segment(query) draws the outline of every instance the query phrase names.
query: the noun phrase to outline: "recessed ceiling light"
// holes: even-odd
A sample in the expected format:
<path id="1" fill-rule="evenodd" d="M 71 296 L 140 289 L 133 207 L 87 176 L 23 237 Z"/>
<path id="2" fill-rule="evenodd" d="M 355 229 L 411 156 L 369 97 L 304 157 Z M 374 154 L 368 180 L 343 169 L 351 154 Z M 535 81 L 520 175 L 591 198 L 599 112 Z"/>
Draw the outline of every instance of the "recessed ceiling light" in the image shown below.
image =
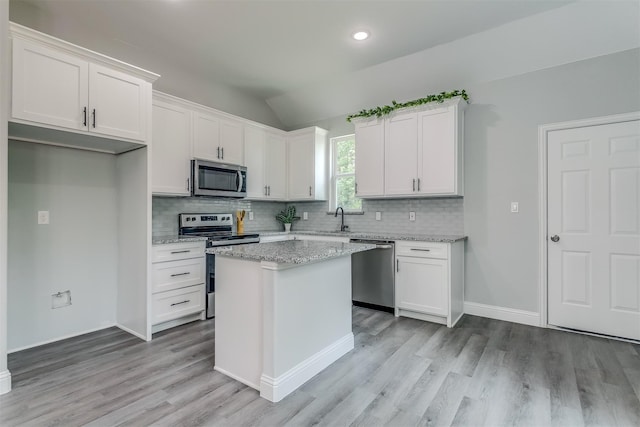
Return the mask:
<path id="1" fill-rule="evenodd" d="M 357 31 L 359 32 L 355 32 L 352 36 L 355 40 L 361 41 L 366 39 L 369 37 L 369 33 L 365 31 Z"/>

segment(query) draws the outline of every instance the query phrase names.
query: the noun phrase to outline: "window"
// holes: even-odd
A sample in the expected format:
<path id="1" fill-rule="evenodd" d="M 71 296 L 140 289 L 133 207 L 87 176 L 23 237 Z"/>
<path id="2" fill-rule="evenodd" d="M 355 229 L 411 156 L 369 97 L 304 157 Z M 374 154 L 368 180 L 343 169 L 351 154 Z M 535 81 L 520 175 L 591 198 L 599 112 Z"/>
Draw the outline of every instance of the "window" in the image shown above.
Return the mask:
<path id="1" fill-rule="evenodd" d="M 332 184 L 331 207 L 332 210 L 340 206 L 346 211 L 361 211 L 362 207 L 362 203 L 361 199 L 357 198 L 355 192 L 355 135 L 346 135 L 341 137 L 331 138 L 332 166 Z"/>

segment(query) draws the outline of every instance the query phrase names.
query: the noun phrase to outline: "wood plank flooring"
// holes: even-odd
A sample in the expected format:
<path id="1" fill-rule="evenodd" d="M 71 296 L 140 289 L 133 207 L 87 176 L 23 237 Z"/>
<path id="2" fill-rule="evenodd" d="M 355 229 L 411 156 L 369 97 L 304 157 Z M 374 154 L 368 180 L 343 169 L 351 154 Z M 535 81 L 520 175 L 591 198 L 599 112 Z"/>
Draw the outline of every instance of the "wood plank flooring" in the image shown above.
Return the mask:
<path id="1" fill-rule="evenodd" d="M 465 316 L 455 329 L 362 308 L 352 309 L 356 348 L 276 405 L 260 398 L 258 392 L 214 371 L 214 321 L 196 322 L 157 334 L 149 344 L 115 328 L 109 329 L 9 355 L 9 366 L 13 379 L 13 391 L 0 397 L 0 426 L 142 426 L 146 425 L 297 426 L 323 425 L 338 426 L 448 426 L 557 425 L 640 426 L 640 345 L 470 316 Z"/>

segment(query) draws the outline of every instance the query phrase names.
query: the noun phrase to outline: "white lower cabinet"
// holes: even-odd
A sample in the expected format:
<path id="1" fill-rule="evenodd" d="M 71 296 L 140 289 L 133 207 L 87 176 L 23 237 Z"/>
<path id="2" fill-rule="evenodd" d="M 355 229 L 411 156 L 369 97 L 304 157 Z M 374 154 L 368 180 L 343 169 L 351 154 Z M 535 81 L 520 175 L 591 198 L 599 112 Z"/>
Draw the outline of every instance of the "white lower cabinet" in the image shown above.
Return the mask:
<path id="1" fill-rule="evenodd" d="M 396 243 L 396 262 L 395 285 L 396 316 L 405 316 L 445 324 L 449 327 L 453 327 L 463 314 L 464 289 L 464 241 L 449 243 L 415 242 L 400 241 Z"/>
<path id="2" fill-rule="evenodd" d="M 151 321 L 153 333 L 198 319 L 204 319 L 205 301 L 205 283 L 206 269 L 204 240 L 195 242 L 173 243 L 153 246 L 152 259 L 152 317 Z"/>

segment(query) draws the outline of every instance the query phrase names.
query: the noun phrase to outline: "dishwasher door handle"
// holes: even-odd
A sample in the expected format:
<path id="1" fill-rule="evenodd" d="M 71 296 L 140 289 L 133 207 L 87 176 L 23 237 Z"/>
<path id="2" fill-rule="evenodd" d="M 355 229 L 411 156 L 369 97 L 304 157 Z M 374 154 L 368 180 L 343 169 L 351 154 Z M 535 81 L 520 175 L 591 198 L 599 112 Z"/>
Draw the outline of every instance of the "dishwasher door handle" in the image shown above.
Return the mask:
<path id="1" fill-rule="evenodd" d="M 393 246 L 391 245 L 376 245 L 376 249 L 393 249 Z"/>

